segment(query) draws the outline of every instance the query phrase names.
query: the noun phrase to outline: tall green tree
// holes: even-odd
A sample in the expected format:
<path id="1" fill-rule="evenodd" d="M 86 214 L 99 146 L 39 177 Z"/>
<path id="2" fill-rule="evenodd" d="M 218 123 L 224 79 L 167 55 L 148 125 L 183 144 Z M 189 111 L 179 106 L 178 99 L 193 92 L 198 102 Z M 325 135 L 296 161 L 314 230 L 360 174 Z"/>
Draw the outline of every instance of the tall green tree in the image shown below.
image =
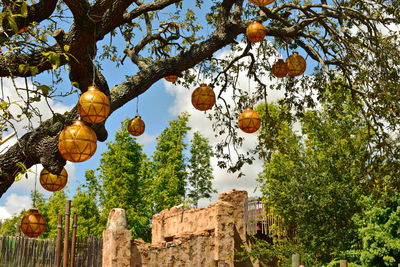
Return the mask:
<path id="1" fill-rule="evenodd" d="M 73 197 L 71 205 L 71 214 L 78 214 L 78 227 L 77 236 L 83 237 L 86 236 L 101 236 L 103 230 L 105 230 L 106 225 L 101 223 L 100 210 L 95 192 L 88 190 L 90 189 L 85 190 L 81 187 L 78 187 L 76 192 Z"/>
<path id="2" fill-rule="evenodd" d="M 137 143 L 135 138 L 131 136 L 126 129 L 127 120 L 116 133 L 114 142 L 107 142 L 107 149 L 102 155 L 99 169 L 97 170 L 98 174 L 92 170 L 87 171 L 86 178 L 90 181 L 89 186 L 96 188 L 99 194 L 99 201 L 102 208 L 101 213 L 101 222 L 105 227 L 109 212 L 113 208 L 122 208 L 126 210 L 128 224 L 128 228 L 132 231 L 134 237 L 139 237 L 149 241 L 150 231 L 150 220 L 152 213 L 152 208 L 149 196 L 150 185 L 152 178 L 152 174 L 147 157 L 143 152 L 141 146 Z M 94 182 L 97 178 L 98 182 Z"/>
<path id="3" fill-rule="evenodd" d="M 264 106 L 259 109 L 265 119 L 267 109 L 269 121 L 260 134 L 260 143 L 266 157 L 263 171 L 259 176 L 259 181 L 263 184 L 261 189 L 267 207 L 273 209 L 276 214 L 283 217 L 288 227 L 295 226 L 297 239 L 303 246 L 310 256 L 311 264 L 326 263 L 358 243 L 358 231 L 352 217 L 362 211 L 360 196 L 365 193 L 363 185 L 368 179 L 367 164 L 366 160 L 371 154 L 369 146 L 371 132 L 359 116 L 358 109 L 352 105 L 352 96 L 339 87 L 327 88 L 328 97 L 337 98 L 335 110 L 328 104 L 321 102 L 321 109 L 317 111 L 306 111 L 303 118 L 298 122 L 301 128 L 296 132 L 294 122 L 287 121 L 285 113 L 289 110 L 275 105 Z"/>
<path id="4" fill-rule="evenodd" d="M 212 172 L 213 170 L 210 162 L 210 158 L 214 155 L 212 148 L 209 144 L 208 139 L 202 136 L 199 132 L 195 132 L 191 141 L 190 156 L 188 167 L 187 183 L 188 187 L 187 198 L 189 202 L 195 207 L 199 206 L 198 205 L 198 201 L 203 198 L 211 198 L 211 194 L 217 192 L 212 187 L 213 174 Z"/>
<path id="5" fill-rule="evenodd" d="M 190 128 L 187 124 L 189 116 L 187 113 L 183 113 L 175 120 L 170 121 L 168 127 L 158 136 L 157 141 L 156 150 L 153 155 L 153 159 L 154 173 L 152 185 L 152 196 L 154 203 L 155 212 L 170 208 L 183 202 L 185 195 L 185 188 L 187 176 L 184 152 L 187 146 L 184 140 L 188 131 Z"/>

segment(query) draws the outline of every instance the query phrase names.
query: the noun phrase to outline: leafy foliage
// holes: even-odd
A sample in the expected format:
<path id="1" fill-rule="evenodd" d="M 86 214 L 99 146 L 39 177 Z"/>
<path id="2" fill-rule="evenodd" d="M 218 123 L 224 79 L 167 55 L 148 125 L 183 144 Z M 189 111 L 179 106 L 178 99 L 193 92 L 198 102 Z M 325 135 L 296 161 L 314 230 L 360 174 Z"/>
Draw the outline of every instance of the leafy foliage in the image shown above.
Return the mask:
<path id="1" fill-rule="evenodd" d="M 199 199 L 206 198 L 211 198 L 211 194 L 217 192 L 212 189 L 212 178 L 213 180 L 212 167 L 210 162 L 210 158 L 214 155 L 212 148 L 208 143 L 207 139 L 201 136 L 200 132 L 195 132 L 191 141 L 190 157 L 189 161 L 188 170 L 188 179 L 187 177 L 188 190 L 187 197 L 194 207 L 197 207 Z"/>
<path id="2" fill-rule="evenodd" d="M 297 239 L 307 252 L 310 263 L 315 264 L 332 260 L 358 244 L 359 237 L 357 227 L 353 220 L 353 215 L 362 214 L 363 204 L 359 196 L 374 193 L 370 173 L 368 173 L 370 161 L 375 155 L 371 150 L 370 142 L 373 134 L 364 121 L 359 118 L 360 110 L 352 105 L 352 97 L 339 87 L 327 88 L 326 97 L 333 101 L 321 102 L 321 111 L 306 111 L 303 118 L 299 122 L 301 135 L 295 131 L 295 123 L 285 119 L 288 109 L 274 105 L 260 106 L 259 110 L 265 118 L 267 110 L 268 122 L 260 134 L 260 146 L 265 157 L 264 171 L 259 176 L 266 205 L 284 218 L 287 226 L 295 225 Z"/>
<path id="3" fill-rule="evenodd" d="M 156 151 L 154 152 L 153 157 L 154 175 L 152 185 L 152 195 L 154 200 L 155 212 L 159 212 L 164 209 L 183 203 L 185 195 L 185 189 L 187 176 L 184 152 L 187 146 L 184 142 L 184 139 L 190 127 L 187 126 L 187 123 L 189 115 L 185 113 L 178 116 L 177 120 L 170 121 L 169 126 L 160 135 L 157 139 Z"/>

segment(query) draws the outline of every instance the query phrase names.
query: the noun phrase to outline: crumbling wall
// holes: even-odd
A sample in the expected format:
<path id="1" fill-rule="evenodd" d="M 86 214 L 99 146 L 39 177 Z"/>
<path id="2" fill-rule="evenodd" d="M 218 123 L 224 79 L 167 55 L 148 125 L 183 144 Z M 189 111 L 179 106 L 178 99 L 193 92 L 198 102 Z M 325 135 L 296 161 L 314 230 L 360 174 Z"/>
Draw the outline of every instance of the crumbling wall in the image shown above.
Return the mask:
<path id="1" fill-rule="evenodd" d="M 132 256 L 131 267 L 177 266 L 211 266 L 217 266 L 217 263 L 212 256 L 215 249 L 214 232 L 205 232 L 194 235 L 188 235 L 178 238 L 171 242 L 167 242 L 156 246 L 146 244 L 143 242 L 136 240 L 132 241 Z"/>
<path id="2" fill-rule="evenodd" d="M 210 267 L 214 266 L 223 267 L 246 267 L 255 266 L 249 261 L 240 262 L 235 252 L 242 249 L 247 246 L 246 222 L 245 218 L 246 214 L 247 192 L 243 191 L 234 190 L 228 193 L 220 194 L 218 201 L 204 208 L 186 210 L 174 207 L 169 210 L 165 210 L 158 214 L 153 216 L 152 225 L 152 244 L 147 244 L 142 241 L 136 240 L 132 240 L 130 248 L 130 267 L 137 267 Z"/>

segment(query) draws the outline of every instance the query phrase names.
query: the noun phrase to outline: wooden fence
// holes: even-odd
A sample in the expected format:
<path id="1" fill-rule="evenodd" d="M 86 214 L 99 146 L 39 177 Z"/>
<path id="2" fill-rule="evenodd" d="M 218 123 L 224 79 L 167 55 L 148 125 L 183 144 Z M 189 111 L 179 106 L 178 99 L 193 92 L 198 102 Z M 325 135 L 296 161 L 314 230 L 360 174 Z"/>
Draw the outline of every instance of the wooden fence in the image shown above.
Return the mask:
<path id="1" fill-rule="evenodd" d="M 52 267 L 56 266 L 55 259 L 55 239 L 35 239 L 23 237 L 9 236 L 0 236 L 0 267 Z M 78 267 L 97 267 L 101 266 L 102 248 L 102 239 L 94 237 L 89 237 L 85 238 L 78 238 L 75 253 L 74 265 Z"/>

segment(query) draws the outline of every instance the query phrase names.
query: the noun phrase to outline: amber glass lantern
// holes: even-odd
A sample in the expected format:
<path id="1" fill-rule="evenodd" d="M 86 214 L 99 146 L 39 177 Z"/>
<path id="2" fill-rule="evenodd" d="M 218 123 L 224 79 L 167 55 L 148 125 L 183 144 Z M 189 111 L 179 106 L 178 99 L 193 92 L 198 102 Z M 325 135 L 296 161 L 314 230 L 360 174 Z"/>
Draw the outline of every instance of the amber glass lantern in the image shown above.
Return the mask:
<path id="1" fill-rule="evenodd" d="M 33 208 L 28 211 L 23 217 L 21 221 L 21 229 L 24 234 L 29 237 L 36 237 L 40 235 L 44 232 L 46 227 L 46 223 L 44 217 L 40 215 L 37 209 Z"/>
<path id="2" fill-rule="evenodd" d="M 247 133 L 253 133 L 257 131 L 260 128 L 261 124 L 261 116 L 255 111 L 251 108 L 249 107 L 239 116 L 238 120 L 239 128 L 243 131 Z"/>
<path id="3" fill-rule="evenodd" d="M 81 120 L 75 120 L 72 125 L 67 127 L 60 133 L 58 147 L 60 153 L 63 157 L 65 159 L 72 162 L 82 162 L 87 160 L 96 152 L 97 144 L 97 137 L 95 132 Z"/>
<path id="4" fill-rule="evenodd" d="M 133 136 L 139 136 L 143 134 L 145 130 L 145 124 L 143 120 L 142 120 L 140 116 L 136 116 L 135 118 L 131 120 L 128 124 L 128 132 Z"/>
<path id="5" fill-rule="evenodd" d="M 176 82 L 178 80 L 178 76 L 176 75 L 170 75 L 163 78 L 169 82 Z"/>
<path id="6" fill-rule="evenodd" d="M 288 68 L 286 63 L 281 59 L 278 60 L 278 61 L 274 63 L 271 70 L 272 74 L 278 78 L 282 78 L 286 76 L 288 73 Z"/>
<path id="7" fill-rule="evenodd" d="M 201 111 L 205 111 L 211 109 L 214 105 L 216 101 L 215 93 L 214 92 L 211 87 L 210 87 L 205 84 L 201 84 L 200 87 L 196 88 L 193 92 L 191 97 L 192 105 L 197 109 Z"/>
<path id="8" fill-rule="evenodd" d="M 64 188 L 67 183 L 68 179 L 68 174 L 64 167 L 63 169 L 59 175 L 51 174 L 48 170 L 44 169 L 41 171 L 40 176 L 40 182 L 42 186 L 45 190 L 53 192 L 58 191 Z"/>
<path id="9" fill-rule="evenodd" d="M 306 62 L 304 58 L 296 52 L 295 52 L 285 60 L 288 68 L 288 74 L 293 76 L 297 76 L 301 75 L 305 72 L 306 68 Z"/>
<path id="10" fill-rule="evenodd" d="M 258 6 L 264 6 L 270 4 L 274 2 L 274 0 L 248 0 L 252 3 Z"/>
<path id="11" fill-rule="evenodd" d="M 98 123 L 103 121 L 107 118 L 110 113 L 110 102 L 108 98 L 104 93 L 99 90 L 94 86 L 90 86 L 87 91 L 80 96 L 78 103 L 78 112 L 82 120 L 83 120 L 89 123 Z"/>
<path id="12" fill-rule="evenodd" d="M 259 42 L 263 41 L 264 37 L 265 37 L 267 32 L 265 27 L 260 23 L 256 21 L 254 21 L 247 27 L 246 31 L 246 35 L 249 41 L 252 42 Z"/>

